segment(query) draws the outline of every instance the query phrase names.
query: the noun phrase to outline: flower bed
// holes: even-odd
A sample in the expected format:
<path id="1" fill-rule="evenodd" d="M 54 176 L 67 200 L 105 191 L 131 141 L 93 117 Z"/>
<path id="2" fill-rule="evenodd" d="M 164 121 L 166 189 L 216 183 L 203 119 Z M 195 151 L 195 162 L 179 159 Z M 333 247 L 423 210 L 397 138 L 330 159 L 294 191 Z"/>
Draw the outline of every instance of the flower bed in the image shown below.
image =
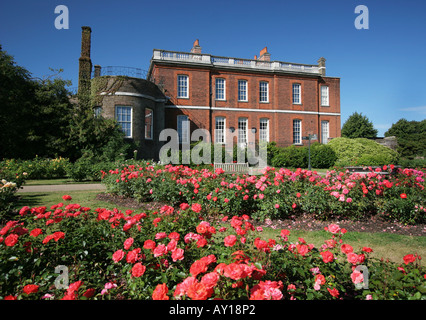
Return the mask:
<path id="1" fill-rule="evenodd" d="M 16 219 L 7 223 L 0 231 L 0 266 L 1 270 L 0 295 L 3 299 L 184 299 L 200 300 L 207 299 L 262 299 L 292 299 L 426 299 L 426 274 L 420 263 L 421 258 L 414 253 L 407 254 L 399 265 L 373 259 L 369 255 L 374 248 L 354 248 L 344 242 L 346 230 L 333 223 L 328 226 L 329 237 L 319 249 L 309 243 L 309 239 L 293 239 L 289 230 L 283 229 L 276 239 L 264 239 L 260 230 L 255 229 L 248 215 L 217 215 L 216 219 L 207 219 L 207 207 L 195 202 L 191 203 L 182 202 L 179 207 L 164 206 L 157 212 L 139 212 L 111 210 L 100 208 L 94 210 L 71 202 L 71 197 L 64 195 L 64 202 L 50 207 L 23 207 Z M 66 274 L 55 273 L 55 269 L 67 270 Z M 68 286 L 60 286 L 66 275 Z"/>
<path id="2" fill-rule="evenodd" d="M 167 165 L 163 168 L 157 168 L 148 163 L 145 165 L 129 166 L 103 173 L 103 182 L 109 192 L 143 201 L 164 201 L 172 205 L 177 205 L 182 202 L 197 202 L 206 207 L 210 214 L 224 212 L 235 215 L 250 214 L 253 218 L 262 220 L 266 218 L 284 218 L 302 213 L 314 214 L 316 218 L 325 220 L 337 216 L 358 220 L 370 215 L 381 215 L 384 219 L 410 224 L 426 223 L 426 206 L 424 198 L 425 172 L 420 170 L 395 168 L 392 164 L 376 170 L 387 171 L 393 175 L 384 176 L 372 170 L 366 174 L 351 173 L 347 171 L 329 171 L 324 177 L 312 171 L 299 169 L 295 170 L 267 168 L 263 175 L 257 176 L 224 174 L 219 168 L 214 172 L 208 169 L 197 170 L 182 166 Z"/>

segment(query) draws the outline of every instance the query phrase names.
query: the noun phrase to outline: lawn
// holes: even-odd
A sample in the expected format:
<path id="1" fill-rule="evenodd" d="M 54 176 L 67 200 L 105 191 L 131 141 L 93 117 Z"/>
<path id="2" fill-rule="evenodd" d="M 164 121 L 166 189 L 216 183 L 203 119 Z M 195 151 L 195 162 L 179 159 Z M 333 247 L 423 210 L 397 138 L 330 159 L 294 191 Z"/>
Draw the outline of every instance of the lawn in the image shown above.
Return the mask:
<path id="1" fill-rule="evenodd" d="M 426 257 L 426 236 L 411 236 L 387 233 L 383 232 L 379 233 L 357 232 L 349 232 L 344 235 L 344 243 L 350 244 L 355 249 L 366 247 L 371 247 L 375 250 L 372 255 L 377 258 L 383 258 L 396 263 L 402 263 L 402 258 L 409 253 L 416 253 L 423 257 Z M 20 198 L 15 208 L 20 208 L 24 206 L 34 207 L 41 206 L 49 207 L 63 201 L 62 198 L 65 192 L 46 192 L 42 193 L 23 193 L 19 195 Z M 88 191 L 73 191 L 67 192 L 72 198 L 72 203 L 78 203 L 82 205 L 93 209 L 100 208 L 116 208 L 122 211 L 133 208 L 122 206 L 117 206 L 108 202 L 97 200 L 96 195 L 100 193 L 97 189 Z M 322 231 L 310 231 L 291 229 L 291 233 L 289 239 L 292 242 L 297 242 L 299 237 L 304 238 L 307 243 L 313 243 L 315 247 L 319 247 L 324 244 L 324 240 L 331 238 L 328 232 Z M 273 229 L 269 227 L 263 227 L 263 237 L 265 240 L 269 238 L 275 238 L 279 235 L 281 228 Z M 138 213 L 143 210 L 135 210 Z"/>

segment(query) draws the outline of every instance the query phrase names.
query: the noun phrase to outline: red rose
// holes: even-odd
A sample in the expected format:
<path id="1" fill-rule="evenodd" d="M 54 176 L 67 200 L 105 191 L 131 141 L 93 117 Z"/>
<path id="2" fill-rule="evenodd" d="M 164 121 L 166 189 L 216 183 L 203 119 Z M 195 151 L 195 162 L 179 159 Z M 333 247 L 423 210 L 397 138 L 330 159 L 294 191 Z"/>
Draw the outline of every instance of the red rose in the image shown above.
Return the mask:
<path id="1" fill-rule="evenodd" d="M 123 259 L 124 257 L 124 251 L 120 249 L 121 250 L 117 250 L 113 255 L 112 258 L 114 262 L 117 262 Z"/>
<path id="2" fill-rule="evenodd" d="M 199 213 L 201 211 L 202 207 L 200 204 L 196 203 L 195 203 L 193 204 L 192 204 L 191 208 L 194 212 Z"/>
<path id="3" fill-rule="evenodd" d="M 346 254 L 353 252 L 353 247 L 351 245 L 347 244 L 342 244 L 341 249 L 342 252 Z"/>
<path id="4" fill-rule="evenodd" d="M 34 284 L 30 284 L 25 286 L 24 285 L 23 292 L 25 293 L 29 295 L 29 294 L 33 293 L 37 293 L 38 291 L 39 286 Z"/>
<path id="5" fill-rule="evenodd" d="M 152 250 L 155 249 L 156 245 L 156 243 L 152 240 L 146 240 L 144 243 L 143 249 L 144 247 L 144 249 L 148 249 Z"/>
<path id="6" fill-rule="evenodd" d="M 86 290 L 83 294 L 84 297 L 89 298 L 93 297 L 95 293 L 95 289 L 91 288 L 90 288 Z"/>
<path id="7" fill-rule="evenodd" d="M 335 259 L 334 258 L 333 254 L 329 251 L 325 251 L 320 253 L 323 259 L 324 264 L 325 263 L 331 262 Z"/>
<path id="8" fill-rule="evenodd" d="M 339 295 L 339 291 L 335 288 L 332 289 L 328 288 L 327 289 L 332 296 L 337 298 Z"/>
<path id="9" fill-rule="evenodd" d="M 234 246 L 237 240 L 237 237 L 234 235 L 230 235 L 226 236 L 224 240 L 224 244 L 226 247 L 230 247 Z"/>
<path id="10" fill-rule="evenodd" d="M 124 249 L 127 250 L 131 247 L 134 241 L 134 239 L 130 237 L 131 238 L 126 239 L 124 242 Z"/>
<path id="11" fill-rule="evenodd" d="M 407 197 L 408 196 L 404 193 L 401 193 L 400 196 L 401 199 L 406 199 Z"/>
<path id="12" fill-rule="evenodd" d="M 205 261 L 201 260 L 197 260 L 191 265 L 190 270 L 190 272 L 192 276 L 196 277 L 198 274 L 203 273 L 207 271 L 207 264 Z"/>
<path id="13" fill-rule="evenodd" d="M 35 237 L 36 237 L 44 232 L 41 231 L 43 230 L 39 228 L 35 228 L 37 229 L 33 229 L 30 233 L 30 236 Z"/>
<path id="14" fill-rule="evenodd" d="M 153 290 L 152 299 L 155 300 L 169 300 L 169 297 L 167 296 L 168 290 L 167 286 L 164 282 L 163 284 L 158 284 L 154 291 Z"/>
<path id="15" fill-rule="evenodd" d="M 405 264 L 408 265 L 409 263 L 413 263 L 416 259 L 417 256 L 412 254 L 409 254 L 403 257 L 403 259 Z"/>
<path id="16" fill-rule="evenodd" d="M 146 267 L 140 263 L 138 261 L 132 268 L 131 272 L 133 277 L 139 277 L 143 275 L 146 269 Z"/>
<path id="17" fill-rule="evenodd" d="M 68 201 L 72 200 L 72 197 L 69 195 L 64 195 L 62 198 L 63 200 Z"/>
<path id="18" fill-rule="evenodd" d="M 8 235 L 5 239 L 5 245 L 8 246 L 12 247 L 13 246 L 18 242 L 18 238 L 19 238 L 17 234 L 12 234 Z"/>

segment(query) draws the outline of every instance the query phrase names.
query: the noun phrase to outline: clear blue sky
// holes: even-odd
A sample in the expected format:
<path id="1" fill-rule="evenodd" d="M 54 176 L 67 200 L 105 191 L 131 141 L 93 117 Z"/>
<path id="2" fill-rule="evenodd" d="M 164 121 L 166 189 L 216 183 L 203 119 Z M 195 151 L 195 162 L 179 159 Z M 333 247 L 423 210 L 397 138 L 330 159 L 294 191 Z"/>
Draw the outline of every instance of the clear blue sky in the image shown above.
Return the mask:
<path id="1" fill-rule="evenodd" d="M 379 131 L 379 137 L 394 123 L 403 117 L 410 121 L 426 119 L 426 0 L 335 0 L 263 1 L 239 0 L 217 1 L 124 0 L 120 1 L 78 0 L 20 0 L 10 1 L 2 0 L 0 4 L 0 43 L 5 51 L 14 56 L 16 62 L 30 71 L 35 78 L 51 74 L 48 68 L 63 69 L 62 78 L 71 80 L 77 87 L 78 61 L 80 54 L 81 26 L 86 25 L 92 27 L 92 63 L 104 66 L 131 66 L 148 70 L 153 48 L 181 51 L 189 51 L 195 39 L 199 39 L 203 52 L 217 55 L 252 59 L 266 45 L 272 60 L 311 64 L 316 64 L 319 57 L 324 56 L 327 60 L 327 75 L 341 78 L 341 103 L 342 125 L 353 112 L 360 112 L 368 117 Z M 54 12 L 56 5 L 66 5 L 69 10 L 69 30 L 57 30 L 53 24 L 57 16 Z M 357 30 L 353 24 L 356 17 L 355 8 L 359 5 L 366 5 L 369 10 L 369 30 Z"/>

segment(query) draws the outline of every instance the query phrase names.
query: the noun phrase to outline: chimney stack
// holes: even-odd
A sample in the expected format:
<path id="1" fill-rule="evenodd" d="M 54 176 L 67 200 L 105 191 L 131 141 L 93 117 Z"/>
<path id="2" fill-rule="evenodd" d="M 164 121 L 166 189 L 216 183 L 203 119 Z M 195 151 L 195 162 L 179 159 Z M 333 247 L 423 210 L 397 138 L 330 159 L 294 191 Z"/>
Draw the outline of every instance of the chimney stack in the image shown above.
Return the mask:
<path id="1" fill-rule="evenodd" d="M 271 57 L 270 53 L 268 53 L 267 48 L 266 46 L 265 48 L 263 48 L 260 52 L 258 60 L 263 61 L 270 61 L 270 57 Z"/>
<path id="2" fill-rule="evenodd" d="M 322 57 L 316 62 L 318 63 L 319 71 L 322 76 L 325 76 L 326 74 L 326 68 L 325 63 L 326 59 L 323 57 Z"/>
<path id="3" fill-rule="evenodd" d="M 199 40 L 197 39 L 196 39 L 190 52 L 192 53 L 201 54 L 201 48 L 199 44 Z"/>
<path id="4" fill-rule="evenodd" d="M 79 59 L 79 70 L 78 93 L 80 95 L 90 95 L 91 86 L 90 85 L 91 78 L 92 64 L 90 56 L 91 46 L 91 28 L 87 26 L 82 26 L 81 51 L 81 55 Z"/>
<path id="5" fill-rule="evenodd" d="M 96 77 L 100 77 L 101 75 L 101 66 L 99 65 L 94 65 L 94 78 Z"/>

